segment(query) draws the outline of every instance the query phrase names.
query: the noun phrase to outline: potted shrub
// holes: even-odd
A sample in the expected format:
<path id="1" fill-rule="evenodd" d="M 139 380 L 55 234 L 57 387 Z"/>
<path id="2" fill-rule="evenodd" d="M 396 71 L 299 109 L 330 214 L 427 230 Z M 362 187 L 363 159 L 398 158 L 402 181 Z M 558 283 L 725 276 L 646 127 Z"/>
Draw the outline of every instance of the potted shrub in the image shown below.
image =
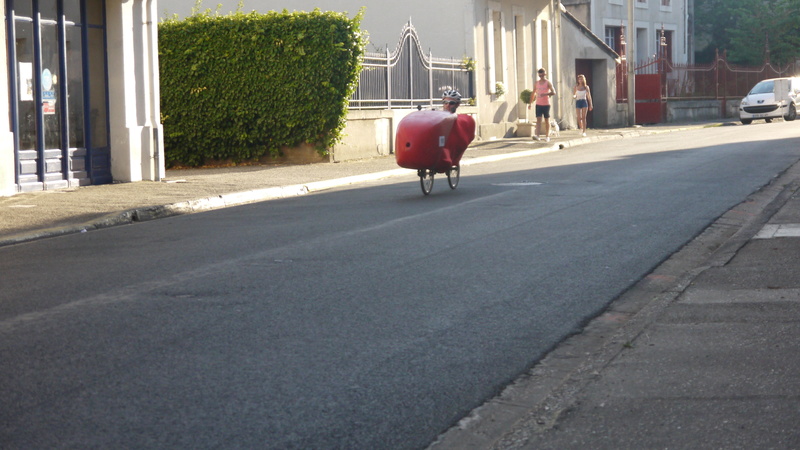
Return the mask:
<path id="1" fill-rule="evenodd" d="M 525 117 L 524 121 L 520 120 L 518 123 L 516 134 L 518 136 L 532 136 L 532 124 L 528 120 L 528 106 L 531 104 L 533 96 L 533 91 L 529 89 L 524 89 L 520 94 L 520 100 L 526 105 L 525 110 Z"/>
<path id="2" fill-rule="evenodd" d="M 527 105 L 531 104 L 533 94 L 532 90 L 528 89 L 524 89 L 520 94 L 520 100 Z"/>

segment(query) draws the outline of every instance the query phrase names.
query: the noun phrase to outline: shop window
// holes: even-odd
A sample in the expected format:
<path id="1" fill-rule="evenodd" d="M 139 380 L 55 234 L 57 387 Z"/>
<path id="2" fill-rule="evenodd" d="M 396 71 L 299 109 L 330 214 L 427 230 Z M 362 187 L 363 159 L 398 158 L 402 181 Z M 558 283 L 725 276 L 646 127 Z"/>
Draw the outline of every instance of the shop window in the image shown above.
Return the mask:
<path id="1" fill-rule="evenodd" d="M 67 78 L 66 82 L 68 95 L 67 99 L 69 127 L 69 148 L 78 148 L 86 146 L 84 135 L 84 105 L 83 70 L 82 63 L 83 57 L 81 29 L 75 25 L 66 27 Z"/>
<path id="2" fill-rule="evenodd" d="M 14 131 L 17 185 L 21 191 L 57 188 L 79 183 L 84 184 L 88 178 L 97 183 L 110 182 L 106 64 L 104 10 L 104 0 L 39 0 L 7 2 L 8 29 L 9 41 L 15 43 L 9 49 L 11 83 L 11 118 Z M 90 23 L 81 23 L 83 9 Z"/>
<path id="3" fill-rule="evenodd" d="M 56 21 L 58 18 L 57 0 L 39 0 L 39 10 L 42 20 L 47 20 Z"/>
<path id="4" fill-rule="evenodd" d="M 15 46 L 17 65 L 18 83 L 16 87 L 18 92 L 17 99 L 18 132 L 19 146 L 20 150 L 36 150 L 36 120 L 35 99 L 36 95 L 34 81 L 34 49 L 33 45 L 34 39 L 32 22 L 16 19 L 15 24 L 16 35 Z"/>
<path id="5" fill-rule="evenodd" d="M 104 49 L 104 31 L 100 28 L 90 28 L 88 31 L 88 43 L 87 47 L 90 73 L 98 75 L 91 78 L 90 91 L 90 114 L 92 127 L 91 131 L 92 147 L 104 147 L 108 146 L 107 114 L 107 101 L 106 96 L 107 90 L 106 83 L 106 79 L 103 75 L 105 71 L 106 61 L 106 57 Z"/>
<path id="6" fill-rule="evenodd" d="M 53 23 L 42 23 L 41 30 L 41 50 L 42 58 L 40 76 L 41 76 L 43 127 L 44 149 L 58 149 L 62 148 L 61 135 L 61 114 L 59 114 L 59 108 L 62 101 L 60 94 L 60 83 L 62 83 L 59 61 L 59 46 L 58 39 L 59 35 L 57 26 Z"/>

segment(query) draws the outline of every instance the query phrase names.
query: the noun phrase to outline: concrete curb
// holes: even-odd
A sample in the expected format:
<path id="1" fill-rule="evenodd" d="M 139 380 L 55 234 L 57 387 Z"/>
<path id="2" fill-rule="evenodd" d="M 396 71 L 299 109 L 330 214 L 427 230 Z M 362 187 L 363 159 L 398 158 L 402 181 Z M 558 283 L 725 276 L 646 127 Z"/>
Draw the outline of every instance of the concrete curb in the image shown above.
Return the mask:
<path id="1" fill-rule="evenodd" d="M 295 197 L 338 187 L 370 181 L 410 174 L 410 170 L 404 169 L 392 170 L 309 183 L 237 192 L 176 203 L 131 209 L 107 215 L 93 221 L 69 226 L 45 229 L 13 235 L 0 239 L 0 246 L 12 245 L 30 241 L 122 225 L 127 225 L 135 223 L 235 206 L 257 202 Z"/>

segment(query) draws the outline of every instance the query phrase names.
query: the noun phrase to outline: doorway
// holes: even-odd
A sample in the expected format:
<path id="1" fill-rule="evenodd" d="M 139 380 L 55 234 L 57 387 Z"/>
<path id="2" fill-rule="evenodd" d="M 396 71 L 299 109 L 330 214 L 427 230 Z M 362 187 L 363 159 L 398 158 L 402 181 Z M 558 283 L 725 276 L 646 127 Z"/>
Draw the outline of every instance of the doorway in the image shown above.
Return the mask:
<path id="1" fill-rule="evenodd" d="M 56 189 L 80 185 L 111 183 L 107 78 L 105 6 L 103 0 L 6 0 L 9 50 L 10 107 L 15 157 L 15 179 L 18 192 Z"/>
<path id="2" fill-rule="evenodd" d="M 590 89 L 593 85 L 593 60 L 585 59 L 575 59 L 576 80 L 573 80 L 573 87 L 577 81 L 577 75 L 583 74 Z M 587 111 L 587 128 L 594 128 L 593 111 Z M 595 98 L 593 91 L 591 91 L 593 100 Z"/>

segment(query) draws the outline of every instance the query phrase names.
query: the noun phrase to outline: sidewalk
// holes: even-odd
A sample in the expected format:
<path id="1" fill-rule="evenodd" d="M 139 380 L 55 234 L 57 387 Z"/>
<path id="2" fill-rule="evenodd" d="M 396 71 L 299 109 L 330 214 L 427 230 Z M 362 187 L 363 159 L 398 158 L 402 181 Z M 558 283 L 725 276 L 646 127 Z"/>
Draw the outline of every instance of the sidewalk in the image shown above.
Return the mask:
<path id="1" fill-rule="evenodd" d="M 724 216 L 611 305 L 608 310 L 585 327 L 583 332 L 564 341 L 534 368 L 439 438 L 431 449 L 736 448 L 799 448 L 800 444 L 800 267 L 800 163 Z M 68 233 L 251 202 L 300 195 L 367 180 L 404 176 L 416 183 L 416 172 L 397 168 L 393 156 L 364 161 L 275 167 L 245 167 L 168 171 L 166 182 L 145 182 L 85 187 L 0 198 L 0 246 Z M 613 130 L 591 130 L 589 138 L 580 138 L 575 130 L 564 131 L 548 144 L 521 137 L 473 144 L 462 161 L 464 166 L 502 158 L 521 157 L 597 141 L 708 126 L 703 124 L 690 126 L 663 126 Z"/>
<path id="2" fill-rule="evenodd" d="M 800 162 L 774 181 L 720 218 L 702 234 L 609 306 L 608 310 L 588 324 L 580 334 L 567 339 L 527 373 L 443 435 L 429 449 L 711 449 L 800 448 L 800 253 Z"/>

